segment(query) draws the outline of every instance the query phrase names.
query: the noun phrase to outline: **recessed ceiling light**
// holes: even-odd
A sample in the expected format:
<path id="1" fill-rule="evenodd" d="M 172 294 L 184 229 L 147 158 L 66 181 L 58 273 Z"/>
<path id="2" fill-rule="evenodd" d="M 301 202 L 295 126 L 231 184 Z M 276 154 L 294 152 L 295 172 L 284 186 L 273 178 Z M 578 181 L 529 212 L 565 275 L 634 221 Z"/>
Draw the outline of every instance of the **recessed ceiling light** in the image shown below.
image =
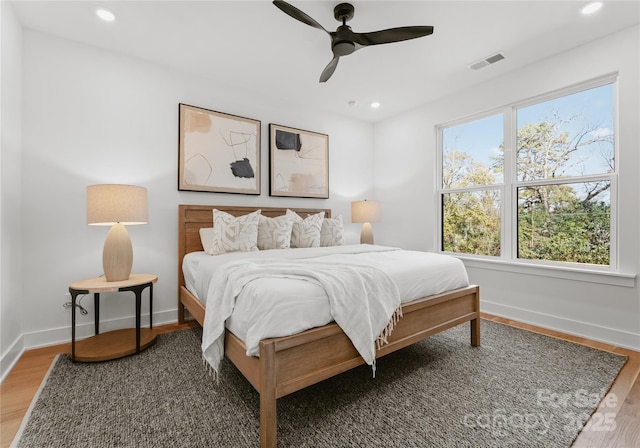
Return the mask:
<path id="1" fill-rule="evenodd" d="M 115 16 L 111 11 L 104 9 L 97 9 L 96 14 L 103 20 L 109 22 L 111 22 L 115 20 Z"/>
<path id="2" fill-rule="evenodd" d="M 583 15 L 584 14 L 587 15 L 592 14 L 600 10 L 604 3 L 600 2 L 590 2 L 592 3 L 588 3 L 581 11 Z"/>
<path id="3" fill-rule="evenodd" d="M 373 109 L 378 109 L 381 105 L 381 103 L 377 101 L 375 101 L 371 103 L 370 106 Z"/>

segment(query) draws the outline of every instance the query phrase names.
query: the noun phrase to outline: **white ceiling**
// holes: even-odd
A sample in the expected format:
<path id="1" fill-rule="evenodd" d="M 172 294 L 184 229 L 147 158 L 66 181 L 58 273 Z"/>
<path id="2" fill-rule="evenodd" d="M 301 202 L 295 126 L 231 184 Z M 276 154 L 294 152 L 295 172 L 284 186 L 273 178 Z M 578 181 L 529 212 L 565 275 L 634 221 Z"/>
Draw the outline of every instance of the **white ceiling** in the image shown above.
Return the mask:
<path id="1" fill-rule="evenodd" d="M 329 37 L 323 32 L 297 21 L 283 13 L 268 0 L 254 1 L 78 1 L 41 1 L 21 0 L 14 2 L 16 12 L 25 27 L 126 54 L 209 78 L 220 88 L 229 87 L 290 105 L 302 105 L 375 122 L 555 54 L 640 23 L 640 1 L 606 1 L 602 10 L 591 16 L 580 15 L 580 10 L 587 2 L 578 0 L 552 1 L 529 0 L 495 1 L 354 1 L 355 17 L 348 23 L 356 33 L 409 25 L 430 25 L 436 28 L 433 35 L 409 41 L 368 47 L 342 58 L 332 78 L 325 84 L 318 83 L 319 75 L 332 56 Z M 332 32 L 340 24 L 333 18 L 333 7 L 340 1 L 309 1 L 291 0 L 291 4 L 305 12 Z M 477 71 L 466 66 L 501 50 L 507 59 Z M 116 22 L 106 23 L 95 17 L 96 7 L 106 7 L 117 15 Z M 383 107 L 374 111 L 367 106 L 374 100 L 380 101 Z M 357 101 L 355 108 L 348 105 L 351 100 Z"/>

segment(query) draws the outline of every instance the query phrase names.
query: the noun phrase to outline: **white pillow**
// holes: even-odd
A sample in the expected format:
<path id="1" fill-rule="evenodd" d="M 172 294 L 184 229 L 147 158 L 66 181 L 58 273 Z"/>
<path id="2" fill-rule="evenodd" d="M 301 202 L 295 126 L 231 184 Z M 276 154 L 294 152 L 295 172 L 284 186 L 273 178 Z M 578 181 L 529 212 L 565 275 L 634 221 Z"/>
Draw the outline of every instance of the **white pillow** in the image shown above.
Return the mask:
<path id="1" fill-rule="evenodd" d="M 213 209 L 213 240 L 210 248 L 204 250 L 210 255 L 214 255 L 240 251 L 241 252 L 258 251 L 257 244 L 258 226 L 260 214 L 260 210 L 239 217 L 235 217 L 228 213 Z"/>
<path id="2" fill-rule="evenodd" d="M 213 239 L 214 231 L 213 227 L 208 227 L 210 228 L 200 228 L 199 231 L 200 238 L 202 246 L 205 251 L 209 251 L 213 243 Z"/>
<path id="3" fill-rule="evenodd" d="M 295 248 L 320 247 L 320 235 L 322 224 L 324 217 L 324 211 L 313 215 L 308 215 L 304 220 L 296 212 L 287 209 L 287 216 L 291 216 L 293 219 L 293 223 L 291 241 L 291 247 Z"/>
<path id="4" fill-rule="evenodd" d="M 283 215 L 273 218 L 260 215 L 258 229 L 258 234 L 257 245 L 259 250 L 278 249 L 286 249 L 290 248 L 290 244 L 292 232 L 293 220 L 290 215 Z"/>
<path id="5" fill-rule="evenodd" d="M 344 231 L 342 215 L 339 215 L 335 218 L 325 218 L 322 223 L 320 239 L 320 246 L 323 247 L 344 245 L 344 240 L 343 233 Z"/>

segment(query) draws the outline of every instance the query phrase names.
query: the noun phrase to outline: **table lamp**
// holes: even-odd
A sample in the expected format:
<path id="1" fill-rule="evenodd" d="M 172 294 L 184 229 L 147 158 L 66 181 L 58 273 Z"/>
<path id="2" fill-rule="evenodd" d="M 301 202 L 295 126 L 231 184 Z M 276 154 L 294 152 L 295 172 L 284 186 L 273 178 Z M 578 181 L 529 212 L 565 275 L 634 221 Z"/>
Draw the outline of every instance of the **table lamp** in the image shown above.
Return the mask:
<path id="1" fill-rule="evenodd" d="M 126 280 L 130 277 L 133 260 L 133 251 L 130 237 L 125 225 L 133 225 L 146 224 L 148 220 L 147 189 L 143 187 L 128 185 L 112 184 L 88 185 L 86 192 L 87 224 L 94 225 L 112 226 L 105 240 L 103 251 L 103 267 L 106 281 L 111 282 Z"/>
<path id="2" fill-rule="evenodd" d="M 370 223 L 380 221 L 381 216 L 380 205 L 378 201 L 369 201 L 365 200 L 363 201 L 356 201 L 351 203 L 351 209 L 352 223 L 363 223 L 360 239 L 360 244 L 373 244 L 374 242 L 372 227 Z"/>

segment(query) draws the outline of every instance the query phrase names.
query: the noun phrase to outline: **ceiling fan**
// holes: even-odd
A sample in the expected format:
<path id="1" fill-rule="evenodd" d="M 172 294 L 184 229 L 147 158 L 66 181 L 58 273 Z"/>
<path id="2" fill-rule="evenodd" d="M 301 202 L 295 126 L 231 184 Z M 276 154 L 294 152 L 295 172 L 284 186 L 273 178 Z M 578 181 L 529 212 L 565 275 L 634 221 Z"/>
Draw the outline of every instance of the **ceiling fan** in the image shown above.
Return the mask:
<path id="1" fill-rule="evenodd" d="M 333 54 L 333 58 L 325 68 L 320 77 L 320 82 L 326 82 L 333 74 L 337 66 L 340 57 L 348 55 L 366 46 L 389 43 L 412 39 L 432 34 L 434 29 L 432 26 L 415 26 L 401 27 L 366 33 L 354 33 L 346 23 L 354 17 L 354 6 L 348 3 L 340 3 L 334 7 L 334 18 L 342 23 L 335 32 L 329 32 L 315 20 L 301 10 L 282 0 L 274 0 L 273 4 L 288 15 L 308 25 L 326 32 L 331 38 L 331 47 Z"/>

